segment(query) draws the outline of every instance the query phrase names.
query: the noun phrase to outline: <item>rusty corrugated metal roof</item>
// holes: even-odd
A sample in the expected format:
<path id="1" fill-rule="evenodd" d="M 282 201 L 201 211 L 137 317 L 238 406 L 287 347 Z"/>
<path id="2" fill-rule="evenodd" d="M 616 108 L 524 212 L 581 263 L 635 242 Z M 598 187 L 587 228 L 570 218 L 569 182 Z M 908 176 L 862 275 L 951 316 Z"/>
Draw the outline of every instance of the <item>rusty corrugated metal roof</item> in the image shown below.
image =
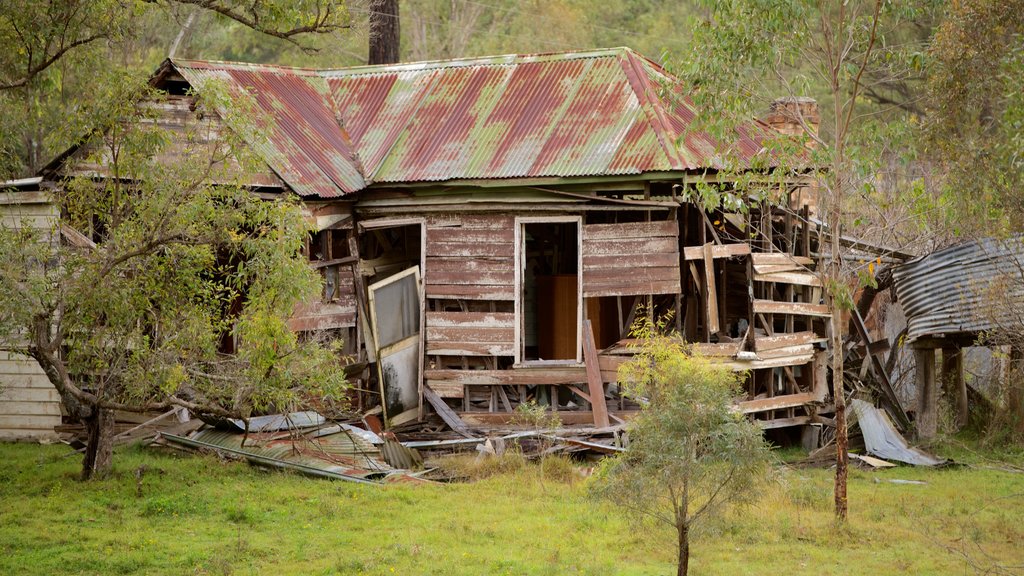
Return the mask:
<path id="1" fill-rule="evenodd" d="M 263 127 L 265 140 L 253 145 L 286 182 L 301 195 L 327 197 L 354 192 L 374 182 L 395 183 L 481 179 L 622 175 L 721 167 L 726 148 L 707 134 L 688 130 L 695 116 L 691 103 L 660 67 L 627 48 L 561 54 L 517 55 L 319 71 L 265 66 L 186 61 L 173 62 L 190 83 L 218 77 L 228 84 L 234 97 L 249 93 L 259 108 L 270 117 Z M 752 123 L 749 131 L 741 131 L 730 145 L 746 163 L 762 150 L 759 126 Z"/>
<path id="2" fill-rule="evenodd" d="M 1010 326 L 1019 326 L 1024 305 L 1024 235 L 1003 239 L 986 239 L 962 244 L 934 252 L 893 269 L 893 276 L 897 297 L 907 317 L 909 342 L 928 336 L 978 335 L 983 332 Z"/>
<path id="3" fill-rule="evenodd" d="M 357 191 L 365 187 L 366 182 L 350 139 L 339 124 L 325 80 L 313 71 L 259 65 L 237 64 L 174 60 L 175 67 L 195 87 L 201 90 L 204 83 L 212 80 L 221 82 L 233 98 L 246 101 L 261 113 L 252 118 L 255 126 L 240 126 L 243 120 L 227 113 L 225 120 L 232 128 L 241 133 L 274 171 L 297 193 L 303 196 L 333 197 Z"/>

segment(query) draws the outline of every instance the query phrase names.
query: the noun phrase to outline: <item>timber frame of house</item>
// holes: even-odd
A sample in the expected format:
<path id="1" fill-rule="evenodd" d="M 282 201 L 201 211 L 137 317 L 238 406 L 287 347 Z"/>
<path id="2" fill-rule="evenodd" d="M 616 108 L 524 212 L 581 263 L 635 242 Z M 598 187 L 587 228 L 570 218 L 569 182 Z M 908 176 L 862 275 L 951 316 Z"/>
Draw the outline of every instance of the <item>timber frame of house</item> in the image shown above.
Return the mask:
<path id="1" fill-rule="evenodd" d="M 501 57 L 323 71 L 194 61 L 166 61 L 152 80 L 168 97 L 156 104 L 158 123 L 180 133 L 199 122 L 215 125 L 203 133 L 215 136 L 224 123 L 192 93 L 210 79 L 226 84 L 229 93 L 256 106 L 261 139 L 252 143 L 267 169 L 251 177 L 252 188 L 268 198 L 288 193 L 301 196 L 313 231 L 307 252 L 311 264 L 325 277 L 323 299 L 298 309 L 291 326 L 299 332 L 327 332 L 344 339 L 356 388 L 380 390 L 357 398 L 361 410 L 380 403 L 390 426 L 424 417 L 428 404 L 453 427 L 507 425 L 517 404 L 533 399 L 557 412 L 563 423 L 608 425 L 638 408 L 619 395 L 616 369 L 630 358 L 630 328 L 637 314 L 670 315 L 675 327 L 697 351 L 737 371 L 749 371 L 739 408 L 768 429 L 814 424 L 828 407 L 826 334 L 830 315 L 816 270 L 818 235 L 808 183 L 794 179 L 787 206 L 753 205 L 745 213 L 707 212 L 687 200 L 699 182 L 716 182 L 723 144 L 686 128 L 693 117 L 692 105 L 658 66 L 626 48 L 581 53 Z M 777 124 L 753 123 L 729 145 L 747 162 L 765 151 L 758 138 Z M 87 170 L 70 153 L 51 166 L 50 179 Z M 792 113 L 817 115 L 804 100 L 777 109 L 776 120 Z"/>

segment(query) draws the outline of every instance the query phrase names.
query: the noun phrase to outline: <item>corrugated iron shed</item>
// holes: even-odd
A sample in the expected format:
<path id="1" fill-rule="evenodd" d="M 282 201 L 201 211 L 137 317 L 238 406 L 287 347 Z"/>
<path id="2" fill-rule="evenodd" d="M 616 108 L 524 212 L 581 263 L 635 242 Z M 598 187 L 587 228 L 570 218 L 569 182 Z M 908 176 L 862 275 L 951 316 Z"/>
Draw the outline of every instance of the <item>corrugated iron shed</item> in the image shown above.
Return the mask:
<path id="1" fill-rule="evenodd" d="M 1006 315 L 1024 315 L 1024 235 L 1003 239 L 987 239 L 961 244 L 932 253 L 895 268 L 893 274 L 897 298 L 905 311 L 908 321 L 908 341 L 913 341 L 923 337 L 961 335 L 975 336 L 982 332 L 998 329 L 1000 325 L 1019 324 L 1021 318 L 1011 319 Z"/>
<path id="2" fill-rule="evenodd" d="M 348 194 L 376 182 L 389 184 L 474 179 L 604 176 L 719 168 L 726 146 L 702 132 L 690 131 L 696 112 L 673 78 L 651 61 L 626 48 L 560 54 L 517 55 L 319 71 L 266 66 L 175 60 L 172 64 L 194 85 L 215 77 L 228 85 L 231 96 L 250 99 L 268 117 L 254 146 L 272 168 L 300 195 L 326 197 Z M 762 125 L 751 123 L 749 130 L 740 131 L 730 144 L 746 163 L 762 151 Z"/>

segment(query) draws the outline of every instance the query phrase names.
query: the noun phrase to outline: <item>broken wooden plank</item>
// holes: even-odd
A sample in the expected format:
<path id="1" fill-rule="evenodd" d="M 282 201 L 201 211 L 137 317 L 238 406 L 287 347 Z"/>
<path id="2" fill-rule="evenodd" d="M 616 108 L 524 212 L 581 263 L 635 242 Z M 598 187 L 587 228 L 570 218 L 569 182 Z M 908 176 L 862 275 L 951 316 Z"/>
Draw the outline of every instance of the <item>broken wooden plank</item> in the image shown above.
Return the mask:
<path id="1" fill-rule="evenodd" d="M 423 395 L 446 424 L 454 431 L 467 438 L 473 437 L 468 425 L 445 403 L 443 399 L 432 390 L 428 384 L 423 387 Z"/>
<path id="2" fill-rule="evenodd" d="M 461 385 L 478 386 L 489 385 L 547 385 L 578 384 L 587 383 L 586 369 L 579 367 L 561 367 L 559 368 L 519 368 L 507 370 L 473 370 L 431 369 L 425 371 L 425 376 L 429 384 L 435 381 L 452 381 L 457 382 Z"/>
<path id="3" fill-rule="evenodd" d="M 822 284 L 821 280 L 814 274 L 806 272 L 787 272 L 765 273 L 759 273 L 755 272 L 753 280 L 763 282 L 771 282 L 820 287 Z"/>
<path id="4" fill-rule="evenodd" d="M 814 260 L 808 257 L 791 255 L 786 253 L 751 253 L 752 261 L 754 265 L 791 265 L 803 267 L 814 265 Z"/>
<path id="5" fill-rule="evenodd" d="M 463 385 L 457 382 L 440 380 L 429 380 L 424 384 L 431 388 L 439 397 L 457 399 L 464 398 L 465 394 L 465 390 Z"/>
<path id="6" fill-rule="evenodd" d="M 801 393 L 754 400 L 740 402 L 738 405 L 741 411 L 746 414 L 756 412 L 802 406 L 816 401 L 812 393 Z"/>
<path id="7" fill-rule="evenodd" d="M 809 424 L 812 420 L 811 416 L 804 415 L 785 418 L 780 418 L 768 420 L 753 420 L 757 425 L 763 429 L 773 429 L 793 426 L 797 426 Z"/>
<path id="8" fill-rule="evenodd" d="M 727 258 L 745 255 L 752 253 L 748 244 L 727 244 L 725 245 L 713 245 L 711 253 L 713 258 Z M 706 258 L 705 251 L 703 246 L 684 247 L 684 260 L 701 260 Z"/>
<path id="9" fill-rule="evenodd" d="M 704 277 L 706 290 L 705 300 L 707 313 L 707 330 L 709 335 L 717 334 L 720 330 L 719 317 L 718 312 L 717 293 L 714 269 L 713 248 L 712 244 L 709 243 L 704 245 L 703 249 L 704 255 Z"/>
<path id="10" fill-rule="evenodd" d="M 753 304 L 753 310 L 755 314 L 765 313 L 774 314 L 792 314 L 825 317 L 830 317 L 831 313 L 827 305 L 821 305 L 798 302 L 780 302 L 768 300 L 755 300 Z"/>
<path id="11" fill-rule="evenodd" d="M 759 353 L 765 351 L 805 344 L 811 344 L 825 341 L 826 339 L 810 331 L 801 332 L 771 336 L 756 337 L 754 341 L 754 350 Z"/>
<path id="12" fill-rule="evenodd" d="M 601 427 L 610 426 L 607 408 L 605 401 L 603 385 L 598 355 L 594 338 L 591 320 L 587 319 L 584 323 L 583 343 L 584 347 L 584 358 L 586 367 L 587 381 L 590 393 L 595 426 Z"/>
<path id="13" fill-rule="evenodd" d="M 491 413 L 487 412 L 463 412 L 459 414 L 464 423 L 474 426 L 502 426 L 516 423 L 517 415 L 498 412 Z M 593 421 L 593 413 L 589 411 L 563 411 L 553 413 L 564 426 L 590 425 Z M 640 412 L 637 411 L 618 411 L 608 416 L 612 419 L 628 420 Z"/>
<path id="14" fill-rule="evenodd" d="M 515 355 L 514 345 L 508 342 L 483 343 L 479 342 L 436 342 L 428 340 L 426 344 L 426 351 L 427 355 L 450 356 L 506 356 L 510 357 Z"/>

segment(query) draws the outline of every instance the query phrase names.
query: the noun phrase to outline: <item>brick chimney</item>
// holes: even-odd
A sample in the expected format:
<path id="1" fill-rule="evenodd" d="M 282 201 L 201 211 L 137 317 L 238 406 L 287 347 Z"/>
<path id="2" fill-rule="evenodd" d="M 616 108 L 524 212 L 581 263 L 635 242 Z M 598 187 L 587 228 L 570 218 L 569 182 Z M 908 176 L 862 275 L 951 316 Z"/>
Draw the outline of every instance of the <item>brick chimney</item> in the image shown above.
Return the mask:
<path id="1" fill-rule="evenodd" d="M 770 106 L 769 113 L 764 120 L 767 124 L 780 133 L 793 136 L 800 136 L 805 134 L 804 125 L 817 135 L 820 122 L 817 100 L 807 97 L 785 97 L 774 100 Z"/>
<path id="2" fill-rule="evenodd" d="M 807 137 L 806 131 L 808 130 L 817 135 L 820 123 L 820 116 L 816 99 L 805 97 L 785 97 L 774 100 L 770 106 L 768 115 L 764 118 L 764 122 L 779 133 L 794 137 L 807 138 L 804 143 L 808 149 L 813 149 L 817 146 L 815 141 Z M 799 186 L 793 189 L 790 195 L 790 208 L 796 211 L 801 211 L 806 207 L 810 216 L 817 216 L 820 199 L 820 191 L 816 182 L 805 186 Z"/>

